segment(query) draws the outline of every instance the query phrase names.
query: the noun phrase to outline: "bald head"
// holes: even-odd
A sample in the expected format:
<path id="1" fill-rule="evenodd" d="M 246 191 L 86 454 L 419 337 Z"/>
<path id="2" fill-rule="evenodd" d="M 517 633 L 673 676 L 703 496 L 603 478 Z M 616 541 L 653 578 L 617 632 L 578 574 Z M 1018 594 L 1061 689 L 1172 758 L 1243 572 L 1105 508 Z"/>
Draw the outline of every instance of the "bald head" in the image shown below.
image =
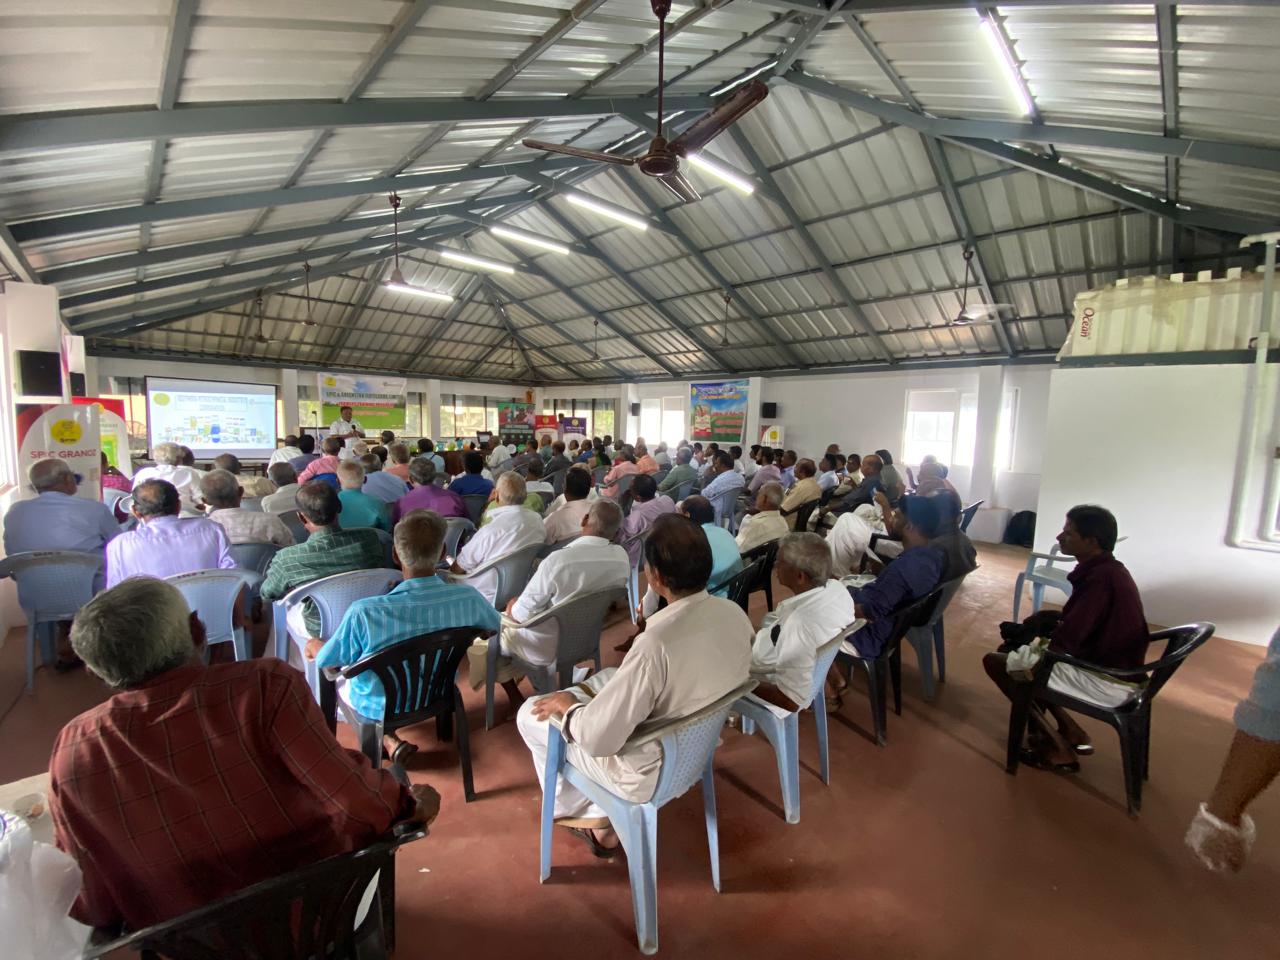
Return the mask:
<path id="1" fill-rule="evenodd" d="M 583 534 L 589 536 L 597 536 L 610 541 L 615 537 L 623 522 L 623 515 L 620 506 L 614 501 L 602 498 L 592 503 L 583 522 Z"/>
<path id="2" fill-rule="evenodd" d="M 74 495 L 77 488 L 74 474 L 63 460 L 45 459 L 32 464 L 28 470 L 28 480 L 31 486 L 37 493 L 56 492 Z"/>

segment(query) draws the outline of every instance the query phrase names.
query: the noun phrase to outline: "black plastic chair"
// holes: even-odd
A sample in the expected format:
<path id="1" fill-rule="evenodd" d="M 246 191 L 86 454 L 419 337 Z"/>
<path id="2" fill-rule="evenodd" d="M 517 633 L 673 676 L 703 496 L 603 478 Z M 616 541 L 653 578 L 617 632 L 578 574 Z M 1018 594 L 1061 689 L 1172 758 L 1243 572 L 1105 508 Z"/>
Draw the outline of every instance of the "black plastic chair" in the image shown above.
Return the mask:
<path id="1" fill-rule="evenodd" d="M 713 593 L 721 589 L 725 589 L 725 598 L 737 603 L 743 611 L 747 612 L 752 585 L 756 583 L 760 576 L 766 562 L 764 558 L 758 558 L 734 576 L 717 584 L 708 586 L 708 591 Z"/>
<path id="2" fill-rule="evenodd" d="M 380 883 L 378 897 L 371 903 L 360 929 L 354 929 L 359 905 L 379 870 L 383 878 L 394 873 L 394 855 L 400 846 L 426 836 L 425 828 L 417 824 L 399 824 L 391 836 L 358 851 L 336 855 L 251 886 L 191 912 L 107 942 L 87 947 L 84 960 L 96 960 L 123 948 L 140 952 L 144 960 L 290 960 L 356 960 L 386 956 L 394 945 L 388 917 L 394 919 L 394 902 L 384 902 L 386 887 Z"/>
<path id="3" fill-rule="evenodd" d="M 461 496 L 468 512 L 469 517 L 474 525 L 478 528 L 480 523 L 483 512 L 488 503 L 489 499 L 488 495 L 482 494 L 469 494 Z"/>
<path id="4" fill-rule="evenodd" d="M 800 504 L 789 512 L 795 515 L 795 525 L 793 529 L 797 532 L 803 532 L 807 531 L 810 518 L 820 502 L 819 498 Z M 781 511 L 781 515 L 785 517 L 788 516 L 788 511 Z"/>
<path id="5" fill-rule="evenodd" d="M 842 653 L 837 656 L 840 661 L 861 666 L 867 672 L 869 697 L 875 739 L 878 746 L 885 747 L 887 740 L 887 723 L 886 680 L 891 683 L 895 714 L 901 716 L 901 641 L 909 629 L 928 623 L 942 595 L 942 588 L 936 588 L 928 594 L 905 604 L 893 612 L 893 630 L 879 656 L 868 658 Z"/>
<path id="6" fill-rule="evenodd" d="M 978 500 L 963 509 L 961 516 L 960 527 L 960 531 L 966 531 L 969 525 L 979 509 L 986 500 Z"/>
<path id="7" fill-rule="evenodd" d="M 763 589 L 766 595 L 767 607 L 769 611 L 773 610 L 772 582 L 773 572 L 777 554 L 781 541 L 776 539 L 756 547 L 742 555 L 743 562 L 749 564 L 762 558 L 765 562 L 756 580 L 749 588 L 748 594 Z"/>
<path id="8" fill-rule="evenodd" d="M 360 714 L 341 697 L 337 698 L 347 722 L 355 729 L 362 751 L 376 767 L 381 764 L 383 735 L 435 718 L 438 738 L 442 742 L 452 739 L 455 724 L 466 802 L 475 798 L 465 708 L 456 681 L 457 669 L 474 639 L 493 635 L 484 627 L 468 626 L 441 630 L 407 639 L 369 655 L 339 672 L 348 680 L 372 670 L 383 687 L 386 707 L 382 718 L 368 718 Z"/>
<path id="9" fill-rule="evenodd" d="M 1138 668 L 1122 670 L 1099 666 L 1066 654 L 1048 650 L 1040 661 L 1033 682 L 1018 685 L 1011 707 L 1007 750 L 1006 773 L 1015 774 L 1019 764 L 1024 735 L 1033 702 L 1053 704 L 1107 723 L 1117 730 L 1120 742 L 1128 813 L 1136 817 L 1141 807 L 1142 784 L 1149 778 L 1149 759 L 1151 708 L 1154 698 L 1190 654 L 1209 639 L 1216 629 L 1214 624 L 1205 622 L 1170 628 L 1151 634 L 1149 642 L 1167 641 L 1161 657 Z M 1055 663 L 1064 663 L 1118 680 L 1139 684 L 1136 696 L 1115 708 L 1105 707 L 1050 689 L 1047 684 Z"/>
<path id="10" fill-rule="evenodd" d="M 563 495 L 564 489 L 564 483 L 568 468 L 557 470 L 550 473 L 543 477 L 543 480 L 552 484 L 554 492 L 554 498 Z"/>

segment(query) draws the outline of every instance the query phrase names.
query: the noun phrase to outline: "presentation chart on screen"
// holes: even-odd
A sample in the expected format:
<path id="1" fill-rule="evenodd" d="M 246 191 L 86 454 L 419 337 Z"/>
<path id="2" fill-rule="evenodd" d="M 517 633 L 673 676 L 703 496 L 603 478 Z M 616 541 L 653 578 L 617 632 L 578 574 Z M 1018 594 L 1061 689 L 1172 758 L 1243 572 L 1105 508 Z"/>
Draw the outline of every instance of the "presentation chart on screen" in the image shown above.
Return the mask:
<path id="1" fill-rule="evenodd" d="M 150 447 L 166 441 L 188 446 L 198 459 L 209 459 L 225 452 L 251 458 L 268 456 L 276 445 L 276 391 L 273 385 L 173 379 L 147 378 L 147 404 Z"/>

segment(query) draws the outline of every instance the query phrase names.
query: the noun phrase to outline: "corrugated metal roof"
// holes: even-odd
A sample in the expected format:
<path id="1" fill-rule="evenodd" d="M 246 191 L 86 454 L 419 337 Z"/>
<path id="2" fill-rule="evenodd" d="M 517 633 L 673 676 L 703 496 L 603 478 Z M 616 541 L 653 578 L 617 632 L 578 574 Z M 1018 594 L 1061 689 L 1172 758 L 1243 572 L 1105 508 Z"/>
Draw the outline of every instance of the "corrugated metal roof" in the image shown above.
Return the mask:
<path id="1" fill-rule="evenodd" d="M 1280 153 L 1227 159 L 1232 144 L 1280 147 L 1280 9 L 1271 4 L 1180 6 L 1163 23 L 1152 5 L 1104 3 L 993 8 L 1043 122 L 1088 130 L 1060 145 L 992 134 L 1027 151 L 1044 176 L 954 140 L 928 141 L 930 116 L 1014 123 L 1019 119 L 970 6 L 902 11 L 873 1 L 852 5 L 814 33 L 804 12 L 748 2 L 679 2 L 672 9 L 666 58 L 669 93 L 705 94 L 810 38 L 797 69 L 838 85 L 827 94 L 774 79 L 768 99 L 738 125 L 746 145 L 722 135 L 705 152 L 758 186 L 750 197 L 685 164 L 702 200 L 686 205 L 632 167 L 548 165 L 523 137 L 637 153 L 651 136 L 657 80 L 656 25 L 642 0 L 445 0 L 429 4 L 402 0 L 201 0 L 167 73 L 173 6 L 166 0 L 127 0 L 91 10 L 68 0 L 13 0 L 0 13 L 0 213 L 35 272 L 56 276 L 68 321 L 108 348 L 385 369 L 464 378 L 481 369 L 527 375 L 511 331 L 542 379 L 604 379 L 875 362 L 883 356 L 864 325 L 899 359 L 1001 355 L 1004 329 L 1014 350 L 1053 351 L 1063 340 L 1075 294 L 1125 275 L 1222 268 L 1242 261 L 1229 236 L 1176 225 L 1185 208 L 1250 225 L 1280 218 Z M 438 175 L 435 185 L 404 184 L 402 267 L 409 282 L 459 298 L 452 305 L 398 294 L 384 288 L 388 205 L 383 188 L 361 190 L 362 180 Z M 189 120 L 208 104 L 258 106 L 249 128 L 119 139 L 110 120 L 165 119 L 166 93 Z M 986 299 L 987 291 L 965 288 L 964 246 L 971 241 L 994 300 L 1012 305 L 1002 325 L 949 326 L 962 303 Z M 352 110 L 411 99 L 413 111 L 389 122 L 300 126 L 291 114 L 346 100 Z M 433 243 L 513 264 L 517 271 L 477 285 L 474 272 L 442 260 Z M 566 202 L 573 187 L 649 221 L 643 233 Z M 506 99 L 516 116 L 441 120 L 436 105 Z M 495 222 L 576 246 L 567 258 L 489 233 Z M 1128 133 L 1204 138 L 1172 160 Z M 559 102 L 605 96 L 594 116 L 558 116 Z M 313 270 L 309 302 L 296 282 L 306 260 Z M 1160 38 L 1176 38 L 1170 78 Z M 419 249 L 407 234 L 445 232 Z M 253 298 L 264 290 L 260 342 Z M 270 198 L 254 205 L 235 198 L 260 190 Z M 548 98 L 536 111 L 510 98 Z M 1171 186 L 1180 207 L 1157 208 Z M 20 125 L 49 112 L 54 126 Z M 738 296 L 724 316 L 724 287 Z M 695 115 L 667 118 L 679 130 Z"/>

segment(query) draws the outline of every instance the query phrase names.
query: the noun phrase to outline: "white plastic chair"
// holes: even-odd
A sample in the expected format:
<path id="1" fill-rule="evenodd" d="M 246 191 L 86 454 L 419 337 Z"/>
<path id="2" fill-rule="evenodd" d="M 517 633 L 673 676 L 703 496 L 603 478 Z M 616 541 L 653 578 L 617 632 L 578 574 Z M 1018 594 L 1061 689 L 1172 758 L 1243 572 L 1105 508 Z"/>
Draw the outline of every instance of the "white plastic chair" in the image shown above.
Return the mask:
<path id="1" fill-rule="evenodd" d="M 262 503 L 262 497 L 243 497 L 240 504 L 241 508 L 253 512 L 263 512 Z"/>
<path id="2" fill-rule="evenodd" d="M 502 655 L 509 656 L 529 679 L 536 693 L 545 694 L 569 687 L 573 682 L 574 666 L 591 658 L 597 671 L 601 670 L 600 640 L 606 615 L 611 604 L 623 598 L 625 592 L 619 588 L 578 594 L 552 606 L 526 621 L 518 623 L 504 613 L 501 618 L 503 627 L 533 628 L 552 620 L 556 623 L 558 634 L 555 665 L 534 665 L 501 650 L 501 631 L 488 642 L 486 676 L 486 729 L 493 729 L 494 699 L 498 661 Z"/>
<path id="3" fill-rule="evenodd" d="M 1032 596 L 1033 614 L 1042 608 L 1045 587 L 1053 587 L 1060 590 L 1069 597 L 1073 591 L 1068 578 L 1069 570 L 1053 565 L 1059 562 L 1074 564 L 1075 558 L 1061 554 L 1057 542 L 1051 548 L 1049 553 L 1033 552 L 1029 555 L 1025 570 L 1016 578 L 1012 617 L 1013 622 L 1020 622 L 1019 613 L 1024 585 L 1028 583 L 1032 584 Z M 1127 537 L 1119 537 L 1116 543 L 1123 542 Z M 1045 562 L 1037 565 L 1037 559 Z"/>
<path id="4" fill-rule="evenodd" d="M 471 520 L 466 518 L 451 517 L 446 519 L 447 526 L 444 543 L 444 555 L 450 557 L 456 557 L 460 545 L 472 536 L 476 530 L 476 526 Z"/>
<path id="5" fill-rule="evenodd" d="M 182 593 L 190 610 L 198 614 L 206 629 L 206 642 L 208 646 L 223 642 L 232 642 L 236 661 L 248 660 L 252 656 L 249 640 L 243 628 L 234 625 L 234 613 L 237 600 L 246 582 L 241 571 L 213 569 L 190 572 L 165 578 Z"/>
<path id="6" fill-rule="evenodd" d="M 682 795 L 701 779 L 713 888 L 720 891 L 718 831 L 713 775 L 714 753 L 732 704 L 753 689 L 756 682 L 750 681 L 689 717 L 673 720 L 627 741 L 623 750 L 658 740 L 664 757 L 653 796 L 647 803 L 636 803 L 620 797 L 567 763 L 559 719 L 551 721 L 545 770 L 540 830 L 540 881 L 544 882 L 550 877 L 556 782 L 560 776 L 604 809 L 626 852 L 638 941 L 641 952 L 650 956 L 658 951 L 656 885 L 657 811 L 669 801 Z"/>
<path id="7" fill-rule="evenodd" d="M 47 664 L 56 660 L 56 635 L 52 629 L 42 630 L 43 626 L 71 620 L 94 595 L 96 583 L 104 568 L 105 556 L 100 552 L 62 551 L 32 551 L 12 554 L 0 562 L 0 577 L 11 577 L 16 581 L 19 602 L 27 621 L 26 668 L 26 691 L 33 694 L 36 639 L 40 637 L 42 661 Z"/>
<path id="8" fill-rule="evenodd" d="M 736 701 L 732 709 L 741 714 L 743 734 L 753 735 L 757 726 L 774 748 L 781 785 L 785 818 L 788 823 L 794 824 L 800 821 L 798 726 L 800 710 L 780 718 L 764 701 L 748 696 Z M 835 637 L 817 651 L 810 693 L 812 699 L 809 707 L 814 713 L 817 731 L 821 778 L 824 784 L 829 784 L 828 722 L 825 705 L 824 686 L 827 675 L 844 639 L 866 622 L 858 619 L 837 633 Z"/>
<path id="9" fill-rule="evenodd" d="M 477 578 L 489 573 L 495 573 L 497 580 L 494 603 L 495 609 L 504 610 L 510 599 L 519 595 L 527 584 L 532 574 L 533 561 L 545 544 L 534 544 L 491 559 L 478 567 L 464 574 L 450 573 L 446 575 L 449 582 L 473 585 Z"/>

